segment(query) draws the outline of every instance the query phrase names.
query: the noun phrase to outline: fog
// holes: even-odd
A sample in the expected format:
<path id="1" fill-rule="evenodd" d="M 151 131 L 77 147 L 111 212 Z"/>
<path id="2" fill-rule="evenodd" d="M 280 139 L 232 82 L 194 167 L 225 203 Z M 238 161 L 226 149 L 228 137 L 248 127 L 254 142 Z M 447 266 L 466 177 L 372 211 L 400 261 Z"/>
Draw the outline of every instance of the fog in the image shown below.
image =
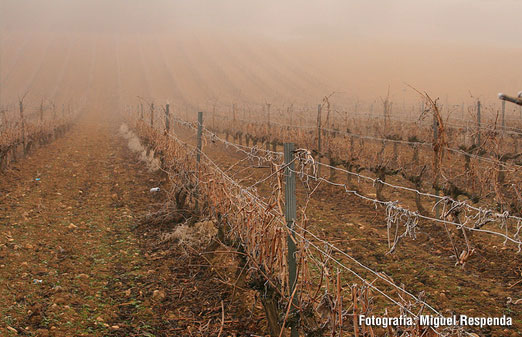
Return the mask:
<path id="1" fill-rule="evenodd" d="M 129 0 L 76 0 L 0 0 L 0 100 L 8 102 L 27 92 L 29 96 L 67 101 L 82 95 L 102 94 L 121 104 L 139 96 L 179 101 L 188 106 L 200 106 L 210 100 L 227 103 L 273 101 L 293 103 L 318 103 L 323 96 L 335 91 L 338 100 L 347 103 L 356 100 L 372 102 L 390 92 L 392 99 L 399 102 L 414 102 L 419 98 L 408 84 L 450 103 L 467 102 L 478 98 L 495 103 L 497 92 L 515 93 L 522 89 L 522 19 L 522 2 L 515 0 L 440 0 L 350 1 L 334 0 L 314 1 L 166 0 L 147 1 Z"/>

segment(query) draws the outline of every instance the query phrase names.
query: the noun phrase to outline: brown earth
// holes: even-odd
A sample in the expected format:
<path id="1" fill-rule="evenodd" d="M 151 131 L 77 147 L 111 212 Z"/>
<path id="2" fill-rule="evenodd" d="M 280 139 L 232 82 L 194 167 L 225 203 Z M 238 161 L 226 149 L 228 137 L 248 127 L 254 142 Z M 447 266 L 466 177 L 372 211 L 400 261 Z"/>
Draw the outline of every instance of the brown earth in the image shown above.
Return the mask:
<path id="1" fill-rule="evenodd" d="M 0 175 L 0 302 L 0 327 L 3 335 L 42 336 L 216 336 L 223 325 L 222 335 L 255 335 L 267 330 L 258 303 L 235 289 L 221 277 L 221 267 L 210 266 L 211 261 L 174 244 L 157 244 L 161 229 L 138 225 L 143 216 L 157 209 L 163 196 L 149 193 L 150 187 L 161 186 L 165 179 L 161 174 L 152 172 L 131 153 L 117 131 L 118 125 L 97 115 L 78 124 L 64 137 L 34 152 Z M 309 206 L 310 229 L 374 269 L 385 272 L 414 293 L 425 291 L 427 300 L 446 314 L 457 313 L 479 316 L 511 315 L 515 326 L 511 329 L 485 329 L 479 332 L 483 336 L 517 336 L 520 328 L 520 304 L 507 303 L 508 298 L 520 299 L 520 258 L 513 247 L 504 249 L 500 241 L 478 236 L 473 238 L 477 252 L 464 269 L 455 266 L 447 240 L 440 228 L 423 224 L 417 240 L 404 240 L 395 254 L 387 254 L 386 227 L 382 212 L 337 189 L 326 187 L 318 189 Z M 226 167 L 242 157 L 219 146 L 208 144 L 205 151 Z M 267 171 L 259 168 L 245 183 L 257 181 Z M 344 286 L 348 287 L 356 280 L 346 277 Z M 260 193 L 269 193 L 268 186 L 260 186 Z M 335 255 L 349 266 L 350 261 Z M 301 190 L 299 200 L 305 198 Z M 193 139 L 188 133 L 184 138 Z"/>
<path id="2" fill-rule="evenodd" d="M 517 246 L 503 243 L 502 239 L 490 235 L 472 234 L 471 240 L 475 253 L 463 267 L 455 265 L 452 247 L 443 226 L 424 222 L 419 222 L 419 231 L 416 238 L 404 238 L 394 253 L 389 253 L 385 210 L 345 192 L 343 188 L 323 184 L 314 192 L 307 209 L 308 229 L 320 238 L 333 244 L 344 252 L 376 271 L 390 275 L 396 283 L 417 296 L 422 292 L 426 302 L 436 308 L 445 316 L 460 314 L 472 317 L 495 317 L 505 315 L 513 319 L 513 327 L 470 327 L 468 331 L 477 333 L 481 336 L 519 336 L 522 332 L 522 282 L 522 257 Z M 222 167 L 230 167 L 228 174 L 243 182 L 244 187 L 262 180 L 271 174 L 270 169 L 262 168 L 245 159 L 244 154 L 215 141 L 207 144 L 203 151 Z M 385 188 L 383 193 L 388 200 L 399 200 L 410 209 L 415 209 L 412 193 L 401 193 Z M 376 277 L 339 253 L 332 252 L 335 258 L 372 282 Z M 195 143 L 195 134 L 187 129 L 176 126 L 174 133 L 185 141 Z M 361 282 L 347 272 L 343 272 L 343 289 L 348 292 L 352 284 Z M 366 195 L 370 195 L 376 191 L 371 184 L 357 183 L 357 190 Z M 269 183 L 257 185 L 259 194 L 269 196 L 273 191 L 273 186 Z M 465 248 L 462 236 L 453 230 L 452 237 L 460 251 Z M 298 181 L 298 207 L 303 205 L 306 198 L 306 192 Z M 390 303 L 376 296 L 377 310 L 394 307 Z M 333 181 L 343 183 L 346 179 L 338 174 Z M 377 280 L 376 285 L 382 289 L 386 289 L 386 285 Z"/>
<path id="3" fill-rule="evenodd" d="M 256 305 L 245 311 L 237 291 L 219 281 L 207 261 L 197 255 L 184 253 L 175 245 L 160 247 L 146 236 L 150 229 L 135 230 L 140 218 L 153 209 L 162 197 L 148 192 L 151 187 L 159 186 L 164 179 L 161 174 L 149 172 L 144 164 L 137 161 L 117 132 L 117 123 L 108 123 L 103 116 L 96 116 L 77 125 L 64 137 L 32 153 L 26 158 L 12 165 L 9 170 L 0 174 L 0 336 L 215 336 L 222 327 L 222 336 L 241 335 L 265 330 L 262 320 L 254 315 Z"/>

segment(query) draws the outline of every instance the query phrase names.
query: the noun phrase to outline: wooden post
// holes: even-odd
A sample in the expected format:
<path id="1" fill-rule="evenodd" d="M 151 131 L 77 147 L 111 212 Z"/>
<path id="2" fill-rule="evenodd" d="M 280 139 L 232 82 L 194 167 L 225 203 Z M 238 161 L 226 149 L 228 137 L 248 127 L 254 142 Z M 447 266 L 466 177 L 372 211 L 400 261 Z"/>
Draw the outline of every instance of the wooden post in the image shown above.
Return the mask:
<path id="1" fill-rule="evenodd" d="M 266 142 L 265 145 L 266 150 L 270 150 L 270 138 L 271 134 L 270 129 L 271 131 L 270 122 L 270 111 L 271 105 L 270 103 L 266 103 L 267 111 L 267 136 L 265 142 Z"/>
<path id="2" fill-rule="evenodd" d="M 317 110 L 318 108 L 317 121 L 317 126 L 318 130 L 317 131 L 318 135 L 317 144 L 317 149 L 318 153 L 317 158 L 318 163 L 320 163 L 321 159 L 321 150 L 322 152 L 321 145 L 321 130 L 322 126 L 321 125 L 322 121 L 321 112 L 321 104 L 318 104 Z M 320 176 L 321 167 L 322 166 L 318 165 L 317 170 L 318 176 Z"/>
<path id="3" fill-rule="evenodd" d="M 212 128 L 215 133 L 215 121 L 216 107 L 214 103 L 213 107 L 212 118 Z"/>
<path id="4" fill-rule="evenodd" d="M 199 168 L 201 159 L 202 139 L 203 116 L 203 115 L 202 111 L 198 112 L 198 120 L 197 139 L 197 143 L 196 164 L 196 173 L 199 180 Z M 195 209 L 198 210 L 199 208 L 199 203 L 198 199 L 199 197 L 199 192 L 197 187 L 196 185 L 195 194 Z"/>
<path id="5" fill-rule="evenodd" d="M 170 106 L 167 102 L 165 112 L 165 128 L 167 135 L 170 131 Z"/>
<path id="6" fill-rule="evenodd" d="M 143 120 L 144 118 L 144 114 L 143 103 L 140 103 L 140 119 Z"/>
<path id="7" fill-rule="evenodd" d="M 154 103 L 151 103 L 150 108 L 150 126 L 153 127 L 154 125 Z"/>
<path id="8" fill-rule="evenodd" d="M 434 111 L 433 118 L 433 143 L 434 145 L 437 143 L 438 137 L 438 121 Z M 440 209 L 438 204 L 435 208 L 435 214 L 436 218 L 439 218 L 440 213 Z M 439 189 L 438 186 L 435 186 L 435 193 L 438 197 L 439 193 Z M 435 178 L 436 182 L 438 183 L 438 177 Z M 438 176 L 439 173 L 437 172 L 434 173 Z"/>
<path id="9" fill-rule="evenodd" d="M 502 100 L 502 131 L 506 130 L 505 129 L 505 105 L 506 101 L 504 100 Z"/>
<path id="10" fill-rule="evenodd" d="M 19 102 L 19 112 L 21 121 L 22 131 L 22 139 L 23 151 L 24 157 L 26 154 L 26 147 L 25 128 L 24 107 L 23 106 L 23 97 Z"/>
<path id="11" fill-rule="evenodd" d="M 40 106 L 40 123 L 44 122 L 43 121 L 43 101 L 42 99 Z"/>
<path id="12" fill-rule="evenodd" d="M 8 108 L 2 108 L 1 107 L 0 112 L 2 115 L 2 126 L 5 128 L 7 128 L 7 121 L 6 112 Z"/>
<path id="13" fill-rule="evenodd" d="M 477 102 L 477 126 L 478 130 L 477 139 L 477 146 L 480 146 L 481 140 L 481 104 L 480 100 L 478 101 Z"/>
<path id="14" fill-rule="evenodd" d="M 201 156 L 202 140 L 202 136 L 203 116 L 203 112 L 199 111 L 201 112 L 198 112 L 198 121 L 197 140 L 197 162 L 200 163 Z"/>
<path id="15" fill-rule="evenodd" d="M 270 110 L 271 104 L 269 103 L 265 104 L 267 105 L 267 121 L 268 127 L 270 130 Z"/>
<path id="16" fill-rule="evenodd" d="M 387 133 L 387 117 L 389 113 L 388 108 L 389 110 L 389 98 L 385 98 L 387 99 L 383 102 L 383 107 L 384 127 L 384 131 L 383 129 L 385 136 Z"/>
<path id="17" fill-rule="evenodd" d="M 285 217 L 287 225 L 290 231 L 287 237 L 288 254 L 287 259 L 289 274 L 289 297 L 291 297 L 295 289 L 297 281 L 297 271 L 296 254 L 297 250 L 295 242 L 295 236 L 293 232 L 296 219 L 296 187 L 294 167 L 294 143 L 284 143 L 285 180 Z M 291 330 L 291 337 L 298 337 L 298 328 L 292 325 Z M 293 312 L 297 307 L 297 297 L 295 293 L 291 304 Z"/>

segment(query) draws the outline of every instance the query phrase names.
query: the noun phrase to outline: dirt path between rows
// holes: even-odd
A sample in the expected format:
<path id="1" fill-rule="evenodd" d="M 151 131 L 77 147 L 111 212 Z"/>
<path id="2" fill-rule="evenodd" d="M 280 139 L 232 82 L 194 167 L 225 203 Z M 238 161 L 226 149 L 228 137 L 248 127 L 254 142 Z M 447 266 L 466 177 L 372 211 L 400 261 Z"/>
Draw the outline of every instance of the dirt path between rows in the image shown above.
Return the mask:
<path id="1" fill-rule="evenodd" d="M 149 251 L 148 247 L 133 229 L 138 221 L 158 199 L 148 190 L 160 183 L 161 175 L 148 171 L 144 165 L 136 160 L 117 131 L 118 123 L 105 123 L 86 120 L 73 128 L 65 137 L 37 150 L 0 175 L 0 336 L 206 336 L 209 327 L 224 324 L 224 331 L 247 331 L 256 319 L 229 318 L 230 308 L 235 308 L 233 300 L 227 299 L 227 291 L 213 280 L 209 270 L 197 268 L 199 261 L 192 262 L 195 268 L 180 264 L 171 253 Z M 227 314 L 224 323 L 221 317 L 225 307 Z"/>
<path id="2" fill-rule="evenodd" d="M 136 228 L 142 216 L 157 208 L 162 195 L 149 193 L 151 187 L 160 186 L 165 179 L 160 173 L 150 172 L 127 147 L 127 141 L 118 134 L 119 122 L 106 120 L 103 116 L 92 116 L 81 121 L 63 138 L 35 151 L 0 174 L 0 336 L 217 336 L 221 330 L 221 336 L 262 336 L 267 327 L 258 302 L 230 287 L 233 281 L 220 277 L 221 267 L 208 266 L 209 261 L 195 255 L 187 255 L 185 250 L 173 244 L 158 244 L 159 229 L 149 227 Z M 480 252 L 465 271 L 454 267 L 437 235 L 434 240 L 420 237 L 414 242 L 406 241 L 396 256 L 386 257 L 384 221 L 377 211 L 337 191 L 326 189 L 317 192 L 317 199 L 312 200 L 310 216 L 321 221 L 311 227 L 324 237 L 376 269 L 388 272 L 409 289 L 416 291 L 428 289 L 428 301 L 442 308 L 450 307 L 478 315 L 505 314 L 514 316 L 516 329 L 499 329 L 491 335 L 517 336 L 520 320 L 518 308 L 506 304 L 506 295 L 518 299 L 520 257 L 507 250 L 497 250 L 487 237 L 478 241 Z M 232 153 L 208 145 L 206 151 L 226 165 L 238 159 Z M 339 201 L 333 206 L 331 200 Z"/>

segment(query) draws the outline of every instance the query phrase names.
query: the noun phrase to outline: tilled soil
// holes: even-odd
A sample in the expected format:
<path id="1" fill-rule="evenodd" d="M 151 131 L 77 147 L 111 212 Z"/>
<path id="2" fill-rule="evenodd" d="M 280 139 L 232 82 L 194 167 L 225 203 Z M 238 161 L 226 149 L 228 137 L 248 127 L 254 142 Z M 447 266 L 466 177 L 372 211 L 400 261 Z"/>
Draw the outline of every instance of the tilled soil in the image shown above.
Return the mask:
<path id="1" fill-rule="evenodd" d="M 262 335 L 266 328 L 259 304 L 252 300 L 252 294 L 243 294 L 220 275 L 222 267 L 210 266 L 208 259 L 174 243 L 157 244 L 162 229 L 138 225 L 145 214 L 157 209 L 163 196 L 149 192 L 151 187 L 161 186 L 165 178 L 159 173 L 150 172 L 145 164 L 140 163 L 117 132 L 119 124 L 109 123 L 97 115 L 98 122 L 83 120 L 64 137 L 35 151 L 0 174 L 0 304 L 0 335 L 51 336 L 215 336 L 253 336 Z M 520 305 L 507 302 L 521 298 L 520 256 L 514 247 L 504 248 L 499 240 L 480 236 L 472 238 L 478 251 L 465 268 L 455 267 L 447 239 L 442 229 L 425 223 L 416 240 L 404 240 L 395 254 L 388 254 L 384 213 L 334 188 L 326 187 L 317 191 L 309 206 L 310 226 L 316 233 L 374 269 L 392 275 L 396 281 L 415 293 L 425 291 L 427 300 L 448 315 L 454 312 L 476 316 L 498 316 L 504 314 L 514 317 L 514 327 L 510 329 L 498 328 L 480 330 L 482 336 L 516 336 L 520 330 Z M 226 167 L 238 160 L 237 154 L 209 144 L 207 150 Z M 345 279 L 347 287 L 355 280 Z M 261 178 L 256 174 L 249 180 Z"/>
<path id="2" fill-rule="evenodd" d="M 201 336 L 216 335 L 220 328 L 223 335 L 245 335 L 250 332 L 263 331 L 265 324 L 247 310 L 241 310 L 241 302 L 229 287 L 217 281 L 213 272 L 202 258 L 185 254 L 174 245 L 157 249 L 155 243 L 144 239 L 146 231 L 135 230 L 140 218 L 159 202 L 160 195 L 150 193 L 149 188 L 159 186 L 164 179 L 159 173 L 150 172 L 143 163 L 137 161 L 117 132 L 118 123 L 104 123 L 102 116 L 96 116 L 99 122 L 84 120 L 70 131 L 65 137 L 35 151 L 0 174 L 0 336 Z"/>
<path id="3" fill-rule="evenodd" d="M 416 295 L 422 295 L 425 301 L 435 307 L 443 316 L 464 315 L 472 317 L 500 317 L 505 315 L 513 319 L 511 327 L 495 326 L 467 327 L 468 331 L 477 333 L 481 336 L 520 336 L 522 328 L 522 257 L 516 245 L 505 244 L 498 237 L 474 233 L 470 237 L 475 253 L 464 266 L 457 266 L 450 240 L 442 225 L 420 221 L 417 236 L 413 238 L 405 237 L 392 254 L 388 245 L 387 226 L 385 209 L 347 193 L 343 188 L 324 184 L 314 192 L 307 209 L 308 228 L 321 239 L 329 242 L 358 261 L 377 272 L 383 272 L 392 277 L 395 283 Z M 221 166 L 234 168 L 227 172 L 248 186 L 262 180 L 271 174 L 270 168 L 253 168 L 251 162 L 245 159 L 245 154 L 234 150 L 232 146 L 225 148 L 218 141 L 206 145 L 204 151 Z M 334 251 L 331 255 L 382 289 L 386 289 L 386 283 L 375 281 L 377 277 L 350 259 Z M 384 189 L 385 196 L 391 200 L 402 200 L 411 209 L 416 209 L 412 196 Z M 184 128 L 176 127 L 174 132 L 184 140 L 194 142 L 195 136 Z M 361 281 L 347 272 L 343 276 L 343 290 Z M 306 199 L 306 193 L 299 181 L 297 187 L 297 206 L 301 207 Z M 459 252 L 465 247 L 461 233 L 450 228 Z M 266 197 L 272 193 L 273 185 L 257 184 L 258 192 Z M 371 185 L 358 184 L 357 188 L 364 194 L 370 195 L 375 191 Z M 376 310 L 382 310 L 384 306 L 393 307 L 392 303 L 379 299 Z M 346 180 L 338 174 L 332 180 L 342 183 Z"/>

